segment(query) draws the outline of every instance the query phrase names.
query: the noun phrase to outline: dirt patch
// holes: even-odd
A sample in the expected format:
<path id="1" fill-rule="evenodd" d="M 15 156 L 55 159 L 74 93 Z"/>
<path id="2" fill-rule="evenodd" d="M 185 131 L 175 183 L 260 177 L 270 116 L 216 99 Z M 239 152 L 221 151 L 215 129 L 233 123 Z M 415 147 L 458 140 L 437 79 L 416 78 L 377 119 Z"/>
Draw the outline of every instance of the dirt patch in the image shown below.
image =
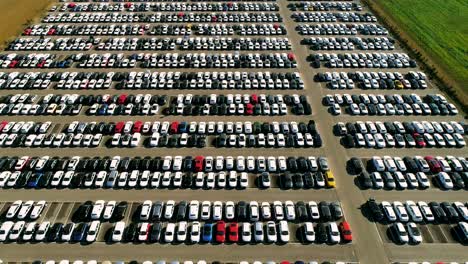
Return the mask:
<path id="1" fill-rule="evenodd" d="M 6 44 L 21 33 L 27 25 L 34 21 L 38 21 L 43 13 L 50 7 L 52 3 L 57 3 L 57 0 L 0 0 L 0 48 L 4 48 Z"/>

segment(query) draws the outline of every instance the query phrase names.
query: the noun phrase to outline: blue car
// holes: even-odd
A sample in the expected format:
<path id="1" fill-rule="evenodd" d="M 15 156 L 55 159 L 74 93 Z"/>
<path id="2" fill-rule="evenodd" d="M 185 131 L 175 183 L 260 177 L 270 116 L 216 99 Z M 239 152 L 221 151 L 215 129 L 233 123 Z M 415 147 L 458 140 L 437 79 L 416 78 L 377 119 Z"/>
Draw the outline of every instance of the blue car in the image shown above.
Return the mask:
<path id="1" fill-rule="evenodd" d="M 79 242 L 83 239 L 88 228 L 88 224 L 87 223 L 83 223 L 74 229 L 72 236 L 72 241 Z"/>
<path id="2" fill-rule="evenodd" d="M 105 104 L 103 105 L 99 108 L 98 113 L 100 115 L 105 115 L 107 114 L 108 106 L 109 105 Z"/>
<path id="3" fill-rule="evenodd" d="M 29 178 L 27 186 L 30 188 L 36 188 L 38 185 L 43 175 L 43 173 L 35 173 Z"/>
<path id="4" fill-rule="evenodd" d="M 205 242 L 210 242 L 212 241 L 213 225 L 214 224 L 207 223 L 203 226 L 202 237 L 202 241 Z"/>
<path id="5" fill-rule="evenodd" d="M 181 122 L 179 125 L 179 132 L 182 133 L 187 133 L 188 131 L 188 123 L 186 122 Z"/>

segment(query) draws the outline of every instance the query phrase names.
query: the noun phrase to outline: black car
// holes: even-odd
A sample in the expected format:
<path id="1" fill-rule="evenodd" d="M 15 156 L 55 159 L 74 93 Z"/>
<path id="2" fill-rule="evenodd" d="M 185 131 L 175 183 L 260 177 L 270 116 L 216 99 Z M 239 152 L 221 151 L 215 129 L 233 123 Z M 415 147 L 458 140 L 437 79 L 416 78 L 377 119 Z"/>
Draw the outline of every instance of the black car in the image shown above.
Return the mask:
<path id="1" fill-rule="evenodd" d="M 138 231 L 137 226 L 135 223 L 130 223 L 127 227 L 124 232 L 124 241 L 128 242 L 132 242 L 136 240 L 137 235 Z"/>
<path id="2" fill-rule="evenodd" d="M 298 189 L 302 189 L 304 186 L 304 184 L 303 179 L 301 174 L 298 173 L 296 174 L 292 177 L 293 181 L 294 188 Z"/>
<path id="3" fill-rule="evenodd" d="M 373 184 L 370 176 L 368 172 L 364 171 L 360 174 L 359 181 L 360 179 L 360 185 L 363 187 L 361 188 L 367 189 L 372 188 Z"/>
<path id="4" fill-rule="evenodd" d="M 314 179 L 311 173 L 312 172 L 306 172 L 305 174 L 304 172 L 303 178 L 304 188 L 308 189 L 313 188 L 315 184 L 314 183 Z"/>
<path id="5" fill-rule="evenodd" d="M 327 222 L 332 220 L 332 215 L 330 210 L 330 206 L 328 202 L 323 201 L 319 203 L 318 206 L 320 213 L 322 221 Z"/>
<path id="6" fill-rule="evenodd" d="M 309 216 L 308 215 L 308 211 L 306 206 L 304 202 L 302 201 L 300 201 L 296 203 L 296 216 L 298 220 L 304 221 L 308 220 Z"/>
<path id="7" fill-rule="evenodd" d="M 453 223 L 459 222 L 460 220 L 460 216 L 457 211 L 450 203 L 446 202 L 442 202 L 440 205 L 442 209 L 443 209 L 447 216 L 449 221 Z"/>
<path id="8" fill-rule="evenodd" d="M 290 173 L 285 173 L 279 177 L 279 184 L 280 188 L 285 189 L 289 189 L 293 188 L 293 184 L 292 177 Z"/>
<path id="9" fill-rule="evenodd" d="M 149 236 L 149 241 L 152 242 L 159 242 L 160 240 L 162 228 L 162 224 L 160 222 L 156 222 L 152 225 L 151 230 Z"/>
<path id="10" fill-rule="evenodd" d="M 354 169 L 354 173 L 358 174 L 362 172 L 364 170 L 364 166 L 361 160 L 362 159 L 360 159 L 356 157 L 352 157 L 350 160 L 350 166 L 351 164 L 353 171 Z"/>
<path id="11" fill-rule="evenodd" d="M 51 242 L 58 241 L 63 228 L 63 224 L 61 223 L 54 223 L 51 228 L 48 230 L 46 239 L 47 239 L 48 242 Z"/>
<path id="12" fill-rule="evenodd" d="M 128 205 L 126 201 L 122 201 L 118 203 L 114 210 L 112 217 L 113 220 L 118 221 L 122 220 L 125 216 L 126 211 L 128 207 Z"/>
<path id="13" fill-rule="evenodd" d="M 151 216 L 151 219 L 154 221 L 161 219 L 163 211 L 163 203 L 160 201 L 156 201 L 153 205 Z"/>
<path id="14" fill-rule="evenodd" d="M 176 219 L 179 221 L 184 220 L 186 218 L 186 214 L 188 203 L 185 201 L 180 201 L 177 206 L 177 210 Z"/>
<path id="15" fill-rule="evenodd" d="M 244 201 L 239 201 L 236 208 L 237 209 L 236 216 L 237 214 L 238 221 L 243 221 L 247 220 L 247 203 Z"/>
<path id="16" fill-rule="evenodd" d="M 91 201 L 87 201 L 81 205 L 75 213 L 75 215 L 74 215 L 78 221 L 83 222 L 88 221 L 90 218 L 91 211 L 93 206 L 93 204 Z"/>
<path id="17" fill-rule="evenodd" d="M 383 211 L 382 210 L 375 200 L 371 198 L 367 202 L 367 206 L 374 220 L 378 221 L 382 221 L 384 217 Z"/>
<path id="18" fill-rule="evenodd" d="M 437 223 L 448 223 L 449 220 L 447 215 L 440 205 L 436 202 L 431 202 L 428 204 L 431 209 L 432 213 L 433 212 L 435 219 Z"/>
<path id="19" fill-rule="evenodd" d="M 322 223 L 318 223 L 315 229 L 316 233 L 316 238 L 318 242 L 322 243 L 326 243 L 328 239 L 328 237 L 326 229 L 325 224 Z"/>

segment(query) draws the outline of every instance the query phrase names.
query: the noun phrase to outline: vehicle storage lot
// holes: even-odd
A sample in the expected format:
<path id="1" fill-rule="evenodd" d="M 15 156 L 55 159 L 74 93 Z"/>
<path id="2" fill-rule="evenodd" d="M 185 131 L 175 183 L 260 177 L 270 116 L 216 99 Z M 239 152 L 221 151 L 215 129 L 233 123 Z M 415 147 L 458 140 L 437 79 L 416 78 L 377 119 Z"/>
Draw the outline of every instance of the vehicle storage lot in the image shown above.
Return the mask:
<path id="1" fill-rule="evenodd" d="M 345 163 L 352 157 L 369 158 L 376 155 L 388 155 L 388 150 L 399 156 L 427 156 L 466 155 L 466 148 L 406 148 L 385 150 L 356 148 L 345 149 L 333 133 L 333 126 L 339 122 L 374 121 L 464 121 L 462 115 L 440 116 L 352 116 L 345 114 L 333 116 L 323 104 L 323 98 L 328 94 L 417 94 L 421 96 L 440 93 L 429 80 L 425 89 L 351 89 L 331 89 L 323 82 L 315 82 L 316 73 L 339 71 L 351 72 L 357 69 L 326 67 L 322 61 L 320 69 L 308 59 L 310 54 L 323 53 L 359 53 L 363 50 L 344 51 L 340 50 L 310 50 L 308 45 L 300 45 L 301 40 L 307 36 L 298 34 L 296 26 L 300 24 L 314 25 L 318 22 L 295 22 L 290 16 L 296 12 L 287 7 L 295 1 L 275 2 L 279 7 L 279 11 L 273 13 L 281 17 L 287 34 L 273 37 L 286 37 L 291 45 L 291 50 L 243 50 L 239 51 L 209 50 L 181 50 L 177 48 L 168 52 L 183 54 L 230 54 L 234 56 L 252 53 L 266 54 L 285 53 L 281 59 L 294 61 L 286 70 L 280 62 L 277 68 L 265 68 L 264 62 L 239 63 L 240 69 L 229 67 L 229 62 L 204 66 L 196 63 L 200 68 L 179 68 L 172 64 L 156 60 L 148 60 L 157 63 L 148 69 L 142 60 L 123 61 L 123 68 L 107 67 L 99 68 L 92 63 L 84 68 L 77 66 L 82 62 L 74 62 L 72 68 L 63 68 L 57 64 L 54 69 L 47 69 L 45 64 L 29 69 L 14 65 L 14 70 L 9 68 L 10 63 L 5 64 L 4 72 L 105 72 L 139 72 L 143 75 L 148 72 L 226 72 L 268 72 L 282 74 L 298 72 L 300 77 L 296 87 L 272 86 L 267 90 L 262 86 L 247 86 L 244 78 L 235 89 L 219 89 L 224 85 L 208 89 L 206 81 L 196 88 L 188 82 L 186 87 L 160 89 L 148 82 L 140 89 L 118 86 L 123 84 L 133 83 L 124 77 L 120 80 L 111 80 L 107 89 L 93 89 L 86 85 L 87 89 L 79 88 L 82 83 L 68 82 L 70 89 L 60 89 L 58 80 L 54 80 L 44 89 L 21 90 L 11 87 L 0 90 L 0 94 L 5 96 L 22 92 L 42 96 L 50 94 L 104 95 L 138 94 L 165 95 L 175 99 L 179 94 L 205 95 L 252 94 L 296 94 L 305 96 L 312 109 L 310 115 L 295 115 L 288 105 L 287 115 L 246 115 L 238 112 L 230 115 L 211 114 L 207 116 L 167 115 L 163 110 L 169 103 L 159 107 L 157 115 L 85 115 L 86 105 L 78 115 L 4 115 L 1 120 L 18 121 L 53 122 L 47 133 L 59 133 L 68 124 L 74 121 L 87 122 L 153 121 L 168 122 L 261 122 L 308 122 L 313 119 L 323 142 L 323 147 L 305 148 L 294 147 L 282 148 L 265 147 L 247 148 L 218 148 L 211 141 L 203 148 L 169 148 L 165 147 L 147 148 L 140 144 L 133 148 L 123 148 L 107 147 L 104 142 L 111 137 L 106 135 L 99 146 L 94 148 L 27 148 L 27 154 L 24 147 L 3 148 L 3 156 L 18 156 L 99 157 L 128 156 L 132 157 L 197 156 L 262 156 L 327 157 L 331 171 L 336 179 L 336 188 L 326 189 L 303 189 L 283 190 L 277 187 L 279 183 L 272 179 L 272 188 L 262 190 L 255 187 L 253 176 L 249 176 L 249 184 L 245 190 L 228 190 L 220 189 L 205 191 L 194 189 L 66 189 L 3 189 L 1 199 L 2 213 L 15 200 L 47 200 L 50 204 L 43 213 L 40 220 L 66 223 L 82 201 L 91 200 L 127 200 L 131 205 L 125 219 L 129 219 L 137 204 L 145 200 L 252 201 L 340 201 L 344 212 L 344 219 L 350 223 L 354 242 L 331 246 L 323 244 L 301 244 L 293 237 L 286 245 L 198 244 L 194 245 L 176 244 L 115 244 L 109 245 L 104 242 L 105 231 L 111 227 L 109 223 L 104 223 L 97 237 L 97 242 L 87 245 L 60 243 L 8 243 L 0 246 L 5 249 L 4 261 L 25 261 L 53 259 L 81 259 L 84 251 L 92 259 L 133 260 L 154 259 L 154 254 L 166 259 L 172 259 L 175 255 L 182 259 L 201 259 L 239 262 L 243 260 L 305 260 L 358 261 L 362 263 L 388 263 L 392 261 L 413 261 L 415 256 L 424 256 L 424 260 L 462 260 L 465 248 L 455 241 L 450 234 L 449 225 L 419 225 L 424 242 L 416 246 L 396 246 L 387 235 L 387 225 L 371 223 L 360 209 L 369 197 L 373 197 L 378 201 L 434 201 L 466 201 L 465 190 L 444 192 L 436 188 L 421 190 L 388 191 L 380 190 L 361 190 L 356 185 L 354 176 L 348 174 Z M 33 51 L 37 53 L 49 53 L 59 55 L 54 60 L 61 62 L 70 54 L 113 54 L 122 53 L 125 58 L 141 52 L 164 54 L 161 50 L 90 50 L 84 51 Z M 210 38 L 216 37 L 197 32 L 197 24 L 219 25 L 213 21 L 193 22 L 191 38 L 200 36 Z M 151 26 L 160 26 L 161 22 L 155 22 L 140 36 L 126 36 L 141 38 L 153 37 L 174 39 L 182 36 L 166 36 L 150 35 Z M 405 74 L 419 68 L 394 68 L 390 70 Z M 261 35 L 241 36 L 238 29 L 230 37 L 237 39 L 241 37 L 261 38 Z M 368 51 L 364 52 L 404 53 L 396 43 L 393 51 Z M 31 51 L 9 51 L 4 53 L 27 54 Z M 56 36 L 54 31 L 47 37 L 56 40 L 62 36 Z M 65 25 L 80 26 L 86 24 L 61 22 Z M 362 68 L 361 71 L 378 71 L 374 68 Z M 63 36 L 87 39 L 89 36 Z M 271 28 L 277 28 L 277 22 L 271 22 Z M 179 10 L 169 11 L 177 17 Z M 94 14 L 90 12 L 76 12 L 76 14 Z M 223 25 L 231 26 L 237 23 L 229 22 Z M 37 35 L 24 37 L 38 39 Z M 102 35 L 103 41 L 110 36 Z M 58 23 L 43 23 L 48 26 Z M 340 12 L 334 9 L 326 12 Z M 102 82 L 110 78 L 102 77 Z M 65 14 L 71 13 L 64 8 Z M 144 15 L 153 13 L 144 11 Z M 303 81 L 303 90 L 299 85 Z M 96 23 L 104 25 L 111 23 Z"/>

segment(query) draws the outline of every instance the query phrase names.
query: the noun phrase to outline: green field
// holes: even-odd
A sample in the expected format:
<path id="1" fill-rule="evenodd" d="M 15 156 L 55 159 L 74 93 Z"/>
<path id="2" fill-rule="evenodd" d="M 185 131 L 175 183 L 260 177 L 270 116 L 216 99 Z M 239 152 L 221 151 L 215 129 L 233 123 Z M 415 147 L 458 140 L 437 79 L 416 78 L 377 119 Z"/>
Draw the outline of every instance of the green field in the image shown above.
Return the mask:
<path id="1" fill-rule="evenodd" d="M 468 92 L 468 0 L 375 0 L 386 12 L 386 14 L 393 18 L 400 28 L 416 41 L 425 52 L 436 63 L 455 81 L 464 89 L 465 96 Z"/>

